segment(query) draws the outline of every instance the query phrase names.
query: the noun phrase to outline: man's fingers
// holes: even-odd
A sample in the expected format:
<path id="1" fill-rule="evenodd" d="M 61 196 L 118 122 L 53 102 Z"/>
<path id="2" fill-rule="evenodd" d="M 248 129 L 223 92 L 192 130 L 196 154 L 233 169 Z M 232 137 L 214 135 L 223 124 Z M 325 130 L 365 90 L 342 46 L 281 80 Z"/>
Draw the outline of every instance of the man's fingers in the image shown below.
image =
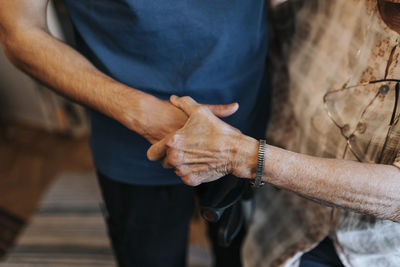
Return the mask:
<path id="1" fill-rule="evenodd" d="M 202 106 L 206 106 L 215 116 L 222 117 L 226 117 L 230 116 L 235 113 L 238 109 L 239 107 L 238 103 L 234 103 L 222 105 L 213 105 L 207 104 L 201 105 L 199 104 L 194 100 L 190 97 L 187 96 L 183 97 L 178 97 L 174 95 L 173 94 L 170 98 L 170 102 L 174 105 L 182 110 L 189 116 L 199 107 Z"/>
<path id="2" fill-rule="evenodd" d="M 190 97 L 187 96 L 183 97 L 178 97 L 174 95 L 173 94 L 170 98 L 170 102 L 174 105 L 182 110 L 189 116 L 199 107 L 202 106 L 199 104 L 194 100 Z"/>
<path id="3" fill-rule="evenodd" d="M 167 158 L 163 158 L 161 161 L 161 166 L 162 164 L 163 168 L 168 169 L 170 169 L 174 167 L 168 162 Z"/>
<path id="4" fill-rule="evenodd" d="M 235 113 L 238 109 L 239 107 L 238 103 L 230 103 L 232 104 L 220 105 L 206 105 L 204 106 L 208 107 L 213 114 L 219 117 L 226 117 L 230 116 Z"/>
<path id="5" fill-rule="evenodd" d="M 149 148 L 147 152 L 147 156 L 149 160 L 154 161 L 158 160 L 164 157 L 166 153 L 167 148 L 167 138 L 165 138 L 160 141 L 154 144 Z"/>

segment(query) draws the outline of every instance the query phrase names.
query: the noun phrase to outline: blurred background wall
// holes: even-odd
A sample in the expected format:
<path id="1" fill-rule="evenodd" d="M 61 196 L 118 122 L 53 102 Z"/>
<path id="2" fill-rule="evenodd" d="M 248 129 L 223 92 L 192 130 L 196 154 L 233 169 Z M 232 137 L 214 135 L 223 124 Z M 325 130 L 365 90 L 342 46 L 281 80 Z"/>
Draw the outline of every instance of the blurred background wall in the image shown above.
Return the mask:
<path id="1" fill-rule="evenodd" d="M 0 119 L 5 123 L 14 122 L 26 124 L 50 131 L 60 132 L 77 136 L 82 135 L 87 133 L 89 128 L 87 119 L 83 108 L 54 93 L 40 83 L 36 81 L 20 71 L 10 63 L 2 51 L 0 53 Z M 50 2 L 47 14 L 50 32 L 57 38 L 70 44 L 73 44 L 73 37 L 71 25 L 69 23 L 68 16 L 61 2 L 56 0 Z"/>

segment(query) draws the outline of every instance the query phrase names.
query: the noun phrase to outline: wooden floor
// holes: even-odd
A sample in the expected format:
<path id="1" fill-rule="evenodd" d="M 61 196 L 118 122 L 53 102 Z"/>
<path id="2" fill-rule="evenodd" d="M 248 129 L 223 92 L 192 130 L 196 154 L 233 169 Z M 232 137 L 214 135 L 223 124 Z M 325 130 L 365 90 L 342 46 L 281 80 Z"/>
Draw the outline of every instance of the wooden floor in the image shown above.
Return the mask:
<path id="1" fill-rule="evenodd" d="M 33 216 L 37 208 L 38 203 L 55 177 L 62 172 L 94 172 L 90 149 L 88 143 L 88 136 L 80 139 L 75 139 L 57 134 L 53 134 L 36 129 L 24 126 L 9 126 L 6 130 L 1 132 L 0 139 L 0 209 L 4 210 L 28 222 Z M 209 247 L 208 241 L 205 235 L 205 226 L 202 219 L 192 220 L 190 231 L 190 243 L 205 248 Z"/>
<path id="2" fill-rule="evenodd" d="M 48 186 L 57 173 L 67 170 L 74 171 L 89 171 L 94 170 L 90 154 L 87 137 L 78 140 L 56 134 L 52 134 L 39 130 L 27 127 L 15 126 L 10 126 L 0 140 L 0 207 L 9 211 L 15 215 L 25 220 L 29 219 L 34 212 L 41 197 Z"/>

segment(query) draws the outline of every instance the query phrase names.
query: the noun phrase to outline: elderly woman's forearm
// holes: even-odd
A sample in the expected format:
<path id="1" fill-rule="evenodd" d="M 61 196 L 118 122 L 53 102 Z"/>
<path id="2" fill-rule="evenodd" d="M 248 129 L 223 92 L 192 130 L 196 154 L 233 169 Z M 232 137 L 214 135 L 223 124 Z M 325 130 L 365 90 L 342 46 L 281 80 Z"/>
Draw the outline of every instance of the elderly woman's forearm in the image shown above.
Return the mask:
<path id="1" fill-rule="evenodd" d="M 318 158 L 292 152 L 268 145 L 266 152 L 264 174 L 263 180 L 268 183 L 297 193 L 304 196 L 326 204 L 354 210 L 359 212 L 369 214 L 381 218 L 400 222 L 400 170 L 393 166 L 388 165 L 359 163 L 345 160 Z M 251 174 L 249 178 L 255 178 L 255 165 L 253 156 L 253 162 L 246 161 L 245 165 L 250 166 L 248 169 Z M 248 147 L 254 153 L 254 141 L 248 143 Z"/>

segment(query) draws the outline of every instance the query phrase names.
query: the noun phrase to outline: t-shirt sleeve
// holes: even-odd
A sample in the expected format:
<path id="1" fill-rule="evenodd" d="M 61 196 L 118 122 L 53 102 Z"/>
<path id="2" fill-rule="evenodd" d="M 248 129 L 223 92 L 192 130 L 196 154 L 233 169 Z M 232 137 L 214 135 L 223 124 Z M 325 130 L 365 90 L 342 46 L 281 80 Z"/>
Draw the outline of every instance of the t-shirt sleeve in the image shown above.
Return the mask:
<path id="1" fill-rule="evenodd" d="M 396 158 L 395 159 L 393 163 L 393 165 L 400 169 L 400 151 L 399 151 Z"/>

